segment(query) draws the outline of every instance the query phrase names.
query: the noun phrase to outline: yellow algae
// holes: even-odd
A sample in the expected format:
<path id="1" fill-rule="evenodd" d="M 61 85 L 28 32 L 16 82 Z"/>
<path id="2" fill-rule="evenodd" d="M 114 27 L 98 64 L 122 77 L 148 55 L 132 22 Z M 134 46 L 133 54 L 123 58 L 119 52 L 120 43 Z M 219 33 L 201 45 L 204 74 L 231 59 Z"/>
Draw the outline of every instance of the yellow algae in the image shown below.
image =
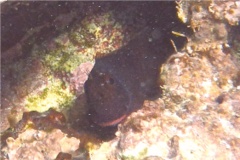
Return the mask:
<path id="1" fill-rule="evenodd" d="M 71 72 L 77 68 L 81 63 L 89 61 L 93 59 L 93 58 L 88 55 L 82 53 L 77 51 L 77 48 L 70 44 L 69 43 L 68 47 L 63 47 L 61 48 L 50 52 L 44 56 L 43 61 L 46 65 L 46 66 L 50 67 L 52 71 L 60 71 Z"/>
<path id="2" fill-rule="evenodd" d="M 57 79 L 52 79 L 47 86 L 43 87 L 36 93 L 29 94 L 26 99 L 25 104 L 26 107 L 28 111 L 35 111 L 42 112 L 46 111 L 51 108 L 53 108 L 59 111 L 66 107 L 70 106 L 75 98 L 75 97 L 70 91 L 68 88 L 63 88 L 62 85 L 63 85 L 61 81 Z"/>

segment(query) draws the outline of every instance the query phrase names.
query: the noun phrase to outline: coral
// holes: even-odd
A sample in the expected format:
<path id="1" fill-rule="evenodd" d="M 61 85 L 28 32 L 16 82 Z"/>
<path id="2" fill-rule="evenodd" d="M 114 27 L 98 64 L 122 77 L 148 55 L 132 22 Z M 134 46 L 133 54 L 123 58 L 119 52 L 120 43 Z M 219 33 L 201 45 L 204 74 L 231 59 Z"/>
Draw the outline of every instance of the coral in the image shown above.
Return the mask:
<path id="1" fill-rule="evenodd" d="M 162 83 L 164 83 L 163 89 L 165 97 L 170 97 L 171 100 L 164 99 L 170 104 L 175 103 L 169 106 L 177 107 L 174 104 L 180 104 L 178 103 L 186 104 L 190 102 L 190 101 L 197 102 L 193 107 L 200 108 L 201 104 L 204 106 L 206 101 L 213 100 L 222 92 L 227 92 L 234 88 L 234 82 L 237 78 L 239 70 L 236 64 L 232 61 L 232 57 L 230 54 L 226 54 L 220 49 L 212 49 L 200 54 L 196 53 L 193 54 L 197 56 L 191 57 L 185 53 L 179 53 L 170 58 L 167 64 L 163 66 L 161 75 Z"/>
<path id="2" fill-rule="evenodd" d="M 208 10 L 209 4 L 210 6 L 209 1 L 205 1 L 207 2 L 195 2 L 197 3 L 191 2 L 183 2 L 179 4 L 179 7 L 180 8 L 186 12 L 187 10 L 188 20 L 189 23 L 194 32 L 194 34 L 190 39 L 189 37 L 189 42 L 186 47 L 187 50 L 190 55 L 194 51 L 205 51 L 209 49 L 221 48 L 221 45 L 225 45 L 227 46 L 228 31 L 228 27 L 224 22 L 220 21 L 216 21 L 211 15 Z M 185 5 L 180 5 L 182 3 Z"/>
<path id="3" fill-rule="evenodd" d="M 240 20 L 240 2 L 238 1 L 233 0 L 231 1 L 220 2 L 218 1 L 212 1 L 212 2 L 209 7 L 209 11 L 213 14 L 216 19 L 227 20 L 230 25 L 238 25 Z"/>
<path id="4" fill-rule="evenodd" d="M 78 149 L 80 142 L 80 140 L 74 137 L 69 137 L 59 129 L 55 129 L 50 132 L 41 131 L 33 129 L 29 129 L 24 132 L 18 135 L 18 138 L 14 139 L 15 138 L 10 137 L 6 140 L 7 144 L 8 145 L 1 150 L 7 154 L 9 160 L 20 159 L 34 159 L 39 160 L 46 159 L 53 160 L 58 156 L 59 152 L 72 153 Z"/>
<path id="5" fill-rule="evenodd" d="M 183 1 L 176 1 L 177 5 L 176 9 L 177 7 L 177 14 L 180 20 L 184 23 L 185 23 L 189 20 L 188 13 L 188 9 L 185 9 L 189 7 L 189 3 L 187 3 Z"/>
<path id="6" fill-rule="evenodd" d="M 24 130 L 24 129 L 31 128 L 41 130 L 50 130 L 55 128 L 59 128 L 63 129 L 66 124 L 66 119 L 64 115 L 63 114 L 52 109 L 49 109 L 48 111 L 41 113 L 39 113 L 35 111 L 28 112 L 24 112 L 22 119 L 18 122 L 14 128 L 15 133 L 16 132 L 20 132 Z"/>
<path id="7" fill-rule="evenodd" d="M 63 114 L 52 109 L 48 110 L 48 111 L 41 113 L 34 111 L 24 113 L 21 120 L 16 124 L 13 128 L 6 131 L 1 135 L 1 154 L 3 158 L 10 157 L 7 159 L 13 159 L 20 158 L 24 155 L 24 159 L 31 159 L 32 154 L 35 153 L 37 158 L 44 159 L 52 159 L 57 158 L 82 157 L 88 157 L 88 151 L 92 150 L 92 149 L 97 147 L 100 142 L 98 138 L 97 140 L 93 135 L 83 132 L 79 133 L 72 129 L 67 125 L 69 125 L 64 115 Z"/>
<path id="8" fill-rule="evenodd" d="M 117 49 L 122 46 L 123 36 L 123 29 L 121 24 L 115 20 L 113 16 L 113 12 L 106 12 L 108 13 L 103 13 L 98 15 L 90 16 L 86 17 L 81 23 L 81 28 L 78 27 L 71 32 L 70 35 L 70 39 L 74 42 L 72 43 L 80 44 L 81 49 L 88 48 L 87 52 L 91 52 L 90 51 L 96 55 L 99 54 L 105 54 Z M 90 54 L 92 53 L 88 53 L 86 54 Z"/>
<path id="9" fill-rule="evenodd" d="M 37 56 L 39 55 L 43 55 L 43 63 L 47 66 L 54 72 L 64 72 L 71 73 L 82 63 L 93 61 L 96 55 L 101 53 L 102 54 L 108 53 L 119 48 L 122 44 L 123 39 L 123 35 L 121 25 L 115 21 L 112 17 L 111 11 L 106 13 L 95 16 L 88 16 L 79 23 L 81 24 L 77 24 L 71 29 L 70 33 L 64 33 L 59 36 L 55 38 L 54 42 L 50 43 L 53 49 L 49 49 L 49 42 L 45 42 L 47 43 L 43 45 L 48 49 L 42 52 L 40 48 L 40 51 L 36 50 L 34 54 Z"/>
<path id="10" fill-rule="evenodd" d="M 70 132 L 66 127 L 66 120 L 63 114 L 53 110 L 48 111 L 43 113 L 42 114 L 34 111 L 32 112 L 25 112 L 21 121 L 14 127 L 12 131 L 9 130 L 10 136 L 1 139 L 2 141 L 1 151 L 4 155 L 8 157 L 9 160 L 14 159 L 55 159 L 59 152 L 63 152 L 72 154 L 76 150 L 79 148 L 80 141 L 74 133 L 71 134 L 71 138 L 66 132 Z"/>
<path id="11" fill-rule="evenodd" d="M 240 2 L 238 1 L 233 0 L 229 1 L 219 1 L 214 0 L 210 1 L 203 1 L 195 2 L 179 1 L 177 2 L 178 6 L 177 6 L 179 18 L 185 23 L 190 21 L 194 21 L 197 17 L 197 19 L 207 18 L 205 17 L 213 16 L 214 19 L 219 20 L 225 20 L 231 25 L 237 25 L 239 24 L 240 12 L 239 13 L 240 6 Z M 190 10 L 195 12 L 195 11 L 199 12 L 196 14 L 193 14 L 189 12 Z M 194 18 L 190 17 L 194 15 L 195 16 L 197 16 Z"/>

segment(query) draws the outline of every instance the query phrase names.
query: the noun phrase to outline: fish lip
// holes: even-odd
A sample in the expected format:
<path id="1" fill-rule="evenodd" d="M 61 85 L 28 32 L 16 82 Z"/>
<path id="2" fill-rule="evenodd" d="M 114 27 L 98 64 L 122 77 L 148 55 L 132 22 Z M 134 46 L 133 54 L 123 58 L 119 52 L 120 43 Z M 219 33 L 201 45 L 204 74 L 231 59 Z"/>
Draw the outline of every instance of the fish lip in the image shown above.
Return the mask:
<path id="1" fill-rule="evenodd" d="M 108 122 L 96 123 L 98 125 L 102 127 L 106 127 L 113 126 L 118 124 L 126 118 L 127 116 L 125 113 L 124 115 L 114 120 Z"/>

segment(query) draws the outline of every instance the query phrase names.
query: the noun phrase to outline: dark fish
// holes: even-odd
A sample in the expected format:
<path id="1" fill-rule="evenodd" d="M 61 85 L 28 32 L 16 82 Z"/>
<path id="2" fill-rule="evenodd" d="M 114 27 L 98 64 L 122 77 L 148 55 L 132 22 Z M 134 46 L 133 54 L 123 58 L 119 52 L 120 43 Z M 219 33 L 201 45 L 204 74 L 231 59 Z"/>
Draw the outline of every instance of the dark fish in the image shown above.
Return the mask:
<path id="1" fill-rule="evenodd" d="M 159 35 L 160 31 L 147 28 L 138 35 L 125 46 L 107 56 L 97 59 L 93 69 L 90 73 L 89 77 L 85 84 L 85 90 L 89 107 L 89 114 L 91 121 L 103 127 L 116 125 L 132 112 L 140 108 L 145 100 L 153 97 L 160 93 L 160 90 L 158 80 L 161 64 L 164 63 L 169 55 L 175 51 L 169 39 L 166 39 L 167 35 Z"/>

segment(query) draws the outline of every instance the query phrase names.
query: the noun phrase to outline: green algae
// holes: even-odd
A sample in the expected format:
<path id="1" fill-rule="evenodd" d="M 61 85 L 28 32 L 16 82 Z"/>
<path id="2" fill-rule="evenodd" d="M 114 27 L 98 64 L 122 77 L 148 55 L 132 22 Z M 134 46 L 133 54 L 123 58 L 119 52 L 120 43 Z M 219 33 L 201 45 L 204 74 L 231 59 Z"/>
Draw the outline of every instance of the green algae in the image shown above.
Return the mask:
<path id="1" fill-rule="evenodd" d="M 33 111 L 44 112 L 51 108 L 53 108 L 57 110 L 58 111 L 60 111 L 65 108 L 71 106 L 75 98 L 75 96 L 71 93 L 69 89 L 66 88 L 66 89 L 61 86 L 63 85 L 61 81 L 57 79 L 53 79 L 49 81 L 49 84 L 38 91 L 38 93 L 33 93 L 27 96 L 26 100 L 25 105 L 28 111 Z"/>
<path id="2" fill-rule="evenodd" d="M 53 51 L 51 51 L 47 54 L 45 55 L 43 59 L 43 63 L 48 67 L 49 67 L 51 71 L 55 72 L 58 71 L 71 72 L 75 70 L 80 64 L 86 62 L 94 60 L 92 59 L 94 58 L 90 55 L 83 54 L 78 52 L 76 47 L 72 46 L 73 45 L 68 45 L 68 47 L 63 47 Z"/>
<path id="3" fill-rule="evenodd" d="M 148 152 L 148 148 L 144 148 L 139 152 L 135 154 L 137 155 L 124 155 L 126 154 L 120 155 L 120 156 L 122 160 L 135 160 L 144 159 L 146 156 Z"/>
<path id="4" fill-rule="evenodd" d="M 76 45 L 79 45 L 79 47 L 84 48 L 86 48 L 93 47 L 95 43 L 95 37 L 93 33 L 89 33 L 91 32 L 85 28 L 87 27 L 79 27 L 81 28 L 77 27 L 79 28 L 74 29 L 69 35 L 70 40 Z"/>
<path id="5" fill-rule="evenodd" d="M 46 70 L 45 76 L 50 79 L 47 86 L 42 86 L 33 93 L 29 94 L 26 99 L 25 103 L 27 110 L 31 111 L 35 111 L 44 112 L 50 108 L 54 108 L 59 111 L 64 108 L 71 105 L 73 103 L 75 96 L 70 91 L 68 86 L 63 90 L 62 84 L 64 83 L 64 75 L 68 76 L 76 70 L 82 63 L 89 62 L 93 62 L 97 53 L 107 53 L 116 50 L 116 44 L 121 46 L 121 40 L 123 39 L 122 32 L 122 26 L 118 23 L 116 23 L 112 16 L 112 13 L 105 13 L 92 17 L 86 17 L 81 23 L 77 25 L 68 32 L 61 34 L 50 42 L 45 42 L 44 46 L 34 46 L 36 47 L 33 51 L 33 57 L 40 59 L 43 65 Z M 63 77 L 57 77 L 61 79 L 52 78 L 55 76 L 53 75 L 59 75 Z M 105 44 L 107 41 L 107 45 Z"/>
<path id="6" fill-rule="evenodd" d="M 53 72 L 73 72 L 80 64 L 85 62 L 94 61 L 96 54 L 99 53 L 105 54 L 117 49 L 116 48 L 114 43 L 121 43 L 123 37 L 121 32 L 122 28 L 120 24 L 115 22 L 110 13 L 104 13 L 106 14 L 95 16 L 90 18 L 88 17 L 82 21 L 80 25 L 76 26 L 68 33 L 63 34 L 56 38 L 55 41 L 56 48 L 52 50 L 47 50 L 42 53 L 40 52 L 36 54 L 42 56 L 42 60 L 45 65 Z"/>

